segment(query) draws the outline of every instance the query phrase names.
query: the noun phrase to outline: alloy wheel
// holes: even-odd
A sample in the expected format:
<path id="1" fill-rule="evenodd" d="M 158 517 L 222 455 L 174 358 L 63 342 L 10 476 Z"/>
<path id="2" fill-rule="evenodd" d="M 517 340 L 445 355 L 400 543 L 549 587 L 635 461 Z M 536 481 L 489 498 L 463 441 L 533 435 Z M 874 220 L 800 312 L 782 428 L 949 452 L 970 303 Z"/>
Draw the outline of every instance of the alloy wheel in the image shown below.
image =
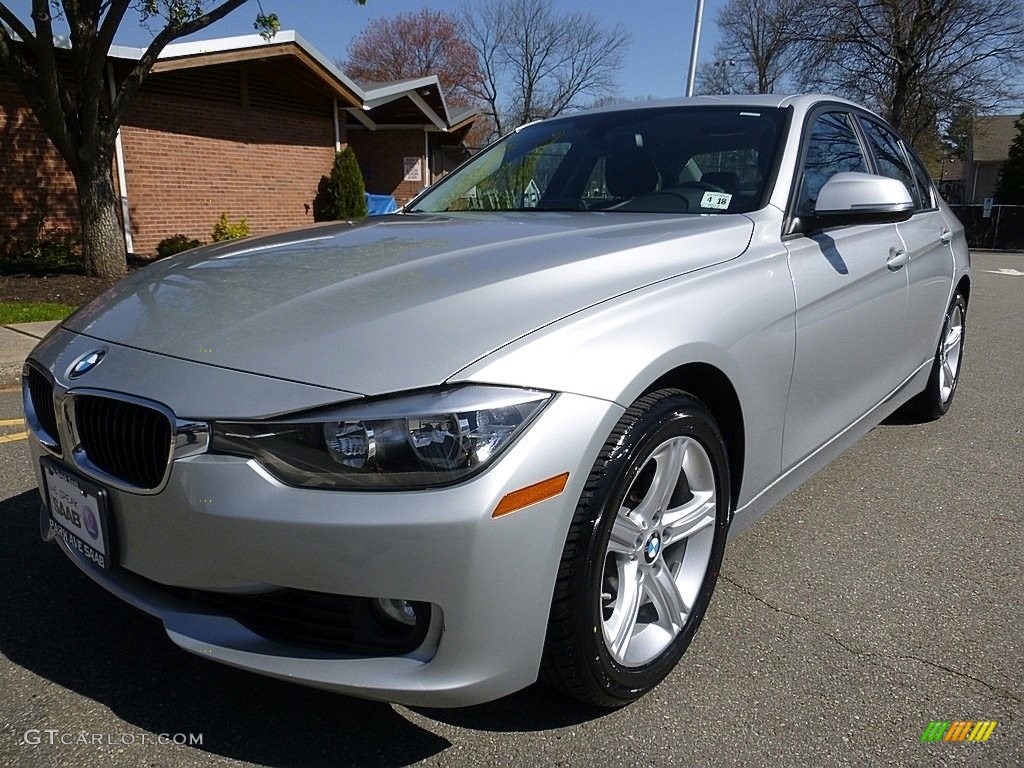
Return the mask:
<path id="1" fill-rule="evenodd" d="M 939 349 L 939 393 L 941 401 L 945 403 L 949 401 L 955 389 L 960 369 L 961 355 L 963 345 L 964 313 L 960 303 L 954 303 L 949 316 L 944 336 Z"/>
<path id="2" fill-rule="evenodd" d="M 602 632 L 611 658 L 624 667 L 640 667 L 657 658 L 681 632 L 701 590 L 711 557 L 717 509 L 715 477 L 711 459 L 701 443 L 688 436 L 675 436 L 657 446 L 630 485 L 613 523 L 605 555 L 601 600 Z"/>

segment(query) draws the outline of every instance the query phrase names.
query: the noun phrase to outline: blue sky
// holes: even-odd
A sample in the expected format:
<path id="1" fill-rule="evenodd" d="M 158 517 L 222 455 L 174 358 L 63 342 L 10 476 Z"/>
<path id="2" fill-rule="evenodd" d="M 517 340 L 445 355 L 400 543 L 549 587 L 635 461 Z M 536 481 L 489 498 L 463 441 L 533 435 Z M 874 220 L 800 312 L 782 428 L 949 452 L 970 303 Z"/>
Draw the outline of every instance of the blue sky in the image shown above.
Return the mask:
<path id="1" fill-rule="evenodd" d="M 582 2 L 570 0 L 555 0 L 555 7 L 562 12 L 589 12 L 610 24 L 620 24 L 630 32 L 632 39 L 625 65 L 619 78 L 619 95 L 626 97 L 667 97 L 684 95 L 697 0 L 628 0 L 624 2 Z M 264 9 L 279 14 L 282 29 L 293 29 L 331 59 L 343 57 L 349 41 L 374 19 L 426 8 L 458 12 L 465 0 L 368 0 L 364 7 L 348 0 L 262 0 Z M 199 39 L 254 33 L 252 23 L 257 11 L 256 2 L 250 2 L 192 38 Z M 714 18 L 723 0 L 706 0 L 700 50 L 701 60 L 710 58 L 717 35 Z M 145 46 L 152 36 L 138 25 L 131 10 L 115 42 L 125 45 Z M 22 20 L 28 20 L 29 1 L 8 3 Z"/>

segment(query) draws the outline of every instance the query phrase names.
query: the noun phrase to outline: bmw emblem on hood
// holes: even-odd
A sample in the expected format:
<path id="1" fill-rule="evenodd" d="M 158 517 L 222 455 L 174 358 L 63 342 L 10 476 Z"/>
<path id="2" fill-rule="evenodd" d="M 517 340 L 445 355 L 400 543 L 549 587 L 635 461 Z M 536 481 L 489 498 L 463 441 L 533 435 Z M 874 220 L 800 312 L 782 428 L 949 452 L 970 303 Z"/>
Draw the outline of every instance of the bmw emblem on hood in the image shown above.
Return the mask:
<path id="1" fill-rule="evenodd" d="M 90 371 L 98 365 L 102 360 L 105 354 L 105 350 L 97 350 L 86 354 L 79 358 L 72 366 L 69 373 L 69 378 L 74 379 L 79 377 Z"/>

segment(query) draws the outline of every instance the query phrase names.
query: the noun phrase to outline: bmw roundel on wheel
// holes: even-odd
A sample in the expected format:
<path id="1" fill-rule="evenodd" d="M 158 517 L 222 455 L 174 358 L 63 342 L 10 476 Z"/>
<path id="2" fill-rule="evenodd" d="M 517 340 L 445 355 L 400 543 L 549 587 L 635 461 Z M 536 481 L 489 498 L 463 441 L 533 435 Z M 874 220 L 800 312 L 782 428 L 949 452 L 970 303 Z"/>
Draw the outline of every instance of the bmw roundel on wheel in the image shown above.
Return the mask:
<path id="1" fill-rule="evenodd" d="M 500 139 L 392 215 L 201 247 L 142 268 L 63 322 L 30 355 L 23 372 L 24 403 L 41 494 L 40 530 L 100 586 L 161 620 L 175 645 L 227 665 L 357 696 L 427 706 L 484 703 L 540 680 L 585 702 L 614 708 L 639 698 L 667 677 L 691 643 L 712 599 L 728 540 L 896 409 L 934 420 L 951 408 L 962 365 L 971 283 L 965 235 L 910 146 L 879 116 L 831 96 L 701 97 L 608 108 L 532 123 Z"/>

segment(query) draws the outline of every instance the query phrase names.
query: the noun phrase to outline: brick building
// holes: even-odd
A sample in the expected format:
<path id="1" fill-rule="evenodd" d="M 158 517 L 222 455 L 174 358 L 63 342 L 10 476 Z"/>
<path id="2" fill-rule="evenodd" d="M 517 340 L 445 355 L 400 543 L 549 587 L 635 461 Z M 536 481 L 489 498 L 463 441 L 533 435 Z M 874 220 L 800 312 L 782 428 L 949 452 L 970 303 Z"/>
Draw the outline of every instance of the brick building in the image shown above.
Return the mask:
<path id="1" fill-rule="evenodd" d="M 477 113 L 450 113 L 435 76 L 388 84 L 359 84 L 347 77 L 295 32 L 281 32 L 268 42 L 257 35 L 178 44 L 166 47 L 121 128 L 121 145 L 112 169 L 115 188 L 121 196 L 126 241 L 131 252 L 151 255 L 160 239 L 179 233 L 207 241 L 214 223 L 223 211 L 233 220 L 245 217 L 255 235 L 311 224 L 312 204 L 320 178 L 329 171 L 335 151 L 350 144 L 360 163 L 368 192 L 393 195 L 401 205 L 451 166 L 451 153 L 460 154 L 461 144 Z M 36 237 L 77 231 L 77 206 L 73 179 L 12 83 L 0 70 L 0 236 Z M 143 50 L 113 46 L 108 61 L 108 77 L 119 83 Z"/>

